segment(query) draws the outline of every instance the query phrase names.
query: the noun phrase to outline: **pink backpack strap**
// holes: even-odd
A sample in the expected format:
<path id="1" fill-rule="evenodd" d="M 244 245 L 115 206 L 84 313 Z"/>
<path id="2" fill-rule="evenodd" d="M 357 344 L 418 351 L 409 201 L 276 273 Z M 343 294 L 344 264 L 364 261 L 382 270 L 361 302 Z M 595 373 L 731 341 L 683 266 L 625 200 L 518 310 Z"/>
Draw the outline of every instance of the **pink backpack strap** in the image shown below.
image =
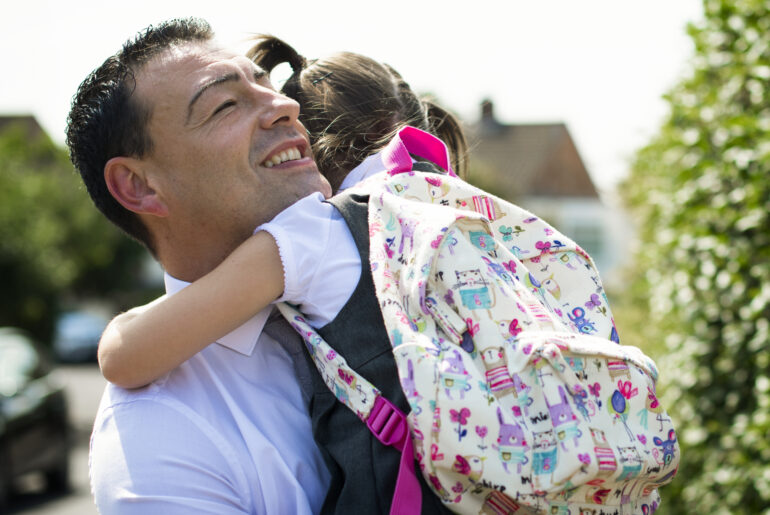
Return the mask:
<path id="1" fill-rule="evenodd" d="M 375 400 L 374 405 L 366 421 L 367 426 L 376 438 L 386 445 L 392 446 L 402 453 L 397 481 L 391 506 L 390 515 L 420 515 L 422 504 L 422 491 L 414 470 L 414 449 L 406 415 L 384 397 L 378 395 Z"/>
<path id="2" fill-rule="evenodd" d="M 456 176 L 451 167 L 448 149 L 440 139 L 426 132 L 411 126 L 403 127 L 381 152 L 383 162 L 391 176 L 399 173 L 412 172 L 412 161 L 411 154 L 430 161 L 446 170 L 450 176 Z"/>
<path id="3" fill-rule="evenodd" d="M 344 358 L 333 350 L 295 308 L 284 303 L 277 303 L 276 306 L 286 319 L 302 337 L 318 370 L 336 370 L 338 374 L 332 373 L 320 374 L 335 397 L 349 408 L 362 420 L 377 439 L 385 445 L 393 447 L 402 454 L 390 514 L 395 515 L 419 515 L 422 507 L 422 490 L 416 475 L 414 465 L 414 447 L 406 415 L 398 407 L 381 395 L 380 391 L 354 370 L 350 368 Z M 334 377 L 339 374 L 352 376 L 360 388 L 354 388 L 345 381 L 337 382 Z"/>

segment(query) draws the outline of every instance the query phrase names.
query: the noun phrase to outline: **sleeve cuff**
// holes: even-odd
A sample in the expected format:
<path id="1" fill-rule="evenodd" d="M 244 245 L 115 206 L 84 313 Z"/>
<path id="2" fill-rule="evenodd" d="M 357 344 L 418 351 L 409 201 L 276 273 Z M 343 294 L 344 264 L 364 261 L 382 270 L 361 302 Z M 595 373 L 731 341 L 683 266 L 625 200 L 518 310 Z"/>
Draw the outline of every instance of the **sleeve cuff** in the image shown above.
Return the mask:
<path id="1" fill-rule="evenodd" d="M 274 302 L 285 302 L 296 303 L 299 298 L 299 289 L 296 283 L 297 274 L 296 265 L 296 261 L 289 236 L 285 230 L 280 225 L 269 222 L 258 227 L 254 232 L 264 231 L 269 233 L 274 239 L 278 248 L 283 270 L 283 281 L 284 285 L 283 294 Z"/>

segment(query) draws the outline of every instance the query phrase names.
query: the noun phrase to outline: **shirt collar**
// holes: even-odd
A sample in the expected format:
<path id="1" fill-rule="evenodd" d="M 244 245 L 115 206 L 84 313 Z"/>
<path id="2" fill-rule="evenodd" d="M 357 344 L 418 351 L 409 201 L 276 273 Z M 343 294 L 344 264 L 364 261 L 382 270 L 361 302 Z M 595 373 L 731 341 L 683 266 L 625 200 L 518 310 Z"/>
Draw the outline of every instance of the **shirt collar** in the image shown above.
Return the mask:
<path id="1" fill-rule="evenodd" d="M 258 313 L 245 323 L 231 332 L 217 340 L 216 343 L 235 351 L 248 356 L 252 353 L 272 309 L 272 304 Z M 175 278 L 164 272 L 164 281 L 167 295 L 173 295 L 190 284 L 189 283 Z"/>
<path id="2" fill-rule="evenodd" d="M 379 152 L 368 157 L 352 170 L 347 175 L 340 186 L 339 191 L 349 188 L 362 181 L 372 175 L 376 173 L 384 171 L 386 168 L 382 161 L 381 155 Z"/>
<path id="3" fill-rule="evenodd" d="M 354 186 L 358 183 L 363 181 L 373 175 L 387 170 L 387 167 L 383 161 L 381 152 L 378 152 L 368 157 L 352 170 L 348 174 L 343 181 L 340 186 L 337 193 Z M 414 163 L 415 161 L 412 157 Z"/>

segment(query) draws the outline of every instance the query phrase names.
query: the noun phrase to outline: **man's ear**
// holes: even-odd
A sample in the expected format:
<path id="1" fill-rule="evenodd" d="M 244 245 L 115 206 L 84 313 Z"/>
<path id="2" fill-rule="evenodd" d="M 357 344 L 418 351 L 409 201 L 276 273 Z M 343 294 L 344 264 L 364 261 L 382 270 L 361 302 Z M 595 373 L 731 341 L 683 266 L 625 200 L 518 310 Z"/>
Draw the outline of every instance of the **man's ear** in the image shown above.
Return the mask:
<path id="1" fill-rule="evenodd" d="M 104 176 L 107 187 L 114 198 L 125 208 L 138 214 L 147 214 L 162 217 L 168 216 L 168 209 L 162 198 L 149 184 L 140 161 L 134 158 L 120 156 L 111 159 L 105 164 Z"/>

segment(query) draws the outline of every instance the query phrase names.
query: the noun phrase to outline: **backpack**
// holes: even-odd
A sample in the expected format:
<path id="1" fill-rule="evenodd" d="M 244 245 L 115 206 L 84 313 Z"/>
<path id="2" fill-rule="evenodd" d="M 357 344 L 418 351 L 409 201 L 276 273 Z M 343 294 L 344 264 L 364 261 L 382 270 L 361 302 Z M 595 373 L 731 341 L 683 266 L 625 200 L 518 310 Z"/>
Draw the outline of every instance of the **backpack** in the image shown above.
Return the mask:
<path id="1" fill-rule="evenodd" d="M 619 345 L 611 313 L 591 258 L 573 242 L 530 213 L 449 175 L 413 173 L 409 152 L 418 153 L 449 169 L 448 162 L 428 134 L 406 127 L 383 153 L 383 163 L 391 173 L 374 177 L 354 188 L 356 194 L 369 194 L 370 265 L 386 329 L 389 335 L 403 390 L 412 410 L 404 415 L 346 363 L 291 306 L 278 305 L 283 314 L 302 335 L 326 384 L 383 442 L 404 452 L 391 513 L 418 513 L 420 489 L 414 476 L 414 458 L 431 488 L 451 510 L 461 513 L 653 513 L 659 502 L 657 487 L 673 480 L 680 454 L 672 423 L 655 394 L 656 365 L 637 348 Z"/>

